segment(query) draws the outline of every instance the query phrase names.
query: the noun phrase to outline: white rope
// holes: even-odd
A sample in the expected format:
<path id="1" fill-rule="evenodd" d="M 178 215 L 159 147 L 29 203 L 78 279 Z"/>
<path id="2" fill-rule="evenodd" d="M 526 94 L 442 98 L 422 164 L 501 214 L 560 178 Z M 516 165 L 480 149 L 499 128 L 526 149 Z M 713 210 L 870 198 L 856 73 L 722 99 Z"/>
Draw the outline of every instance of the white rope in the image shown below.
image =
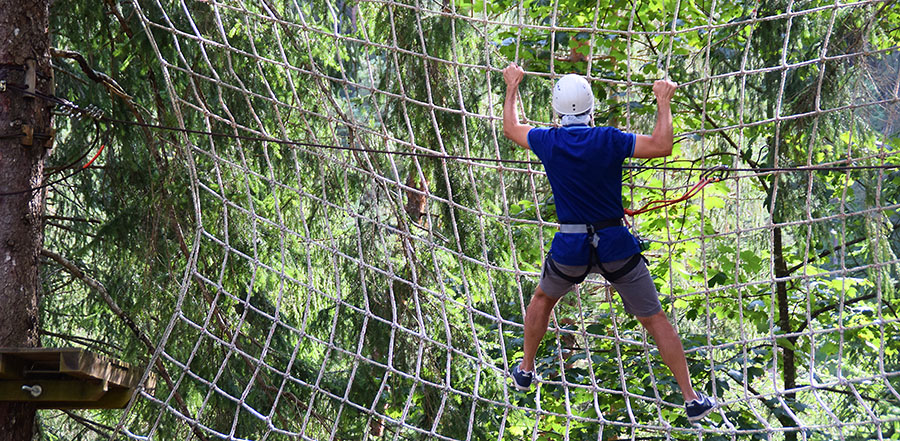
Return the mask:
<path id="1" fill-rule="evenodd" d="M 528 396 L 510 389 L 505 373 L 518 362 L 525 311 L 556 224 L 545 217 L 550 190 L 541 167 L 350 152 L 185 134 L 180 137 L 194 210 L 189 258 L 180 288 L 161 318 L 150 366 L 160 363 L 172 374 L 171 382 L 137 394 L 119 420 L 116 435 L 145 440 L 179 438 L 335 440 L 362 437 L 385 439 L 612 439 L 757 436 L 779 440 L 791 433 L 804 440 L 814 432 L 841 439 L 867 432 L 888 438 L 900 416 L 884 410 L 889 398 L 900 401 L 892 342 L 900 319 L 882 307 L 892 300 L 886 292 L 900 263 L 884 239 L 887 217 L 900 203 L 875 197 L 870 205 L 854 200 L 854 182 L 866 178 L 878 196 L 889 188 L 889 171 L 845 175 L 835 211 L 824 213 L 812 197 L 820 188 L 811 171 L 796 189 L 778 172 L 749 173 L 692 201 L 660 212 L 662 225 L 652 239 L 653 266 L 670 316 L 681 335 L 695 335 L 685 353 L 707 372 L 695 375 L 695 387 L 716 395 L 724 406 L 698 427 L 675 421 L 684 411 L 650 339 L 639 331 L 602 280 L 590 280 L 559 303 L 538 360 L 538 370 L 547 373 Z M 735 5 L 713 1 L 700 22 L 688 23 L 696 5 L 678 1 L 660 11 L 655 23 L 643 23 L 638 2 L 616 15 L 598 1 L 581 28 L 568 23 L 569 5 L 555 0 L 541 18 L 523 1 L 497 13 L 489 3 L 376 0 L 314 3 L 235 0 L 184 1 L 132 0 L 133 9 L 154 52 L 178 127 L 333 145 L 471 157 L 535 159 L 517 150 L 501 135 L 504 52 L 530 71 L 520 103 L 525 121 L 547 127 L 546 99 L 537 91 L 568 71 L 557 36 L 587 33 L 586 77 L 618 94 L 623 131 L 650 132 L 653 121 L 630 105 L 653 96 L 641 65 L 651 59 L 665 76 L 684 71 L 681 90 L 698 108 L 676 96 L 675 115 L 682 154 L 699 158 L 700 168 L 718 164 L 712 155 L 738 147 L 730 162 L 736 168 L 751 167 L 739 154 L 761 148 L 755 134 L 772 127 L 773 165 L 782 165 L 788 148 L 800 150 L 807 166 L 892 163 L 891 132 L 887 127 L 873 145 L 851 120 L 874 108 L 895 116 L 900 108 L 900 69 L 885 91 L 827 103 L 827 71 L 842 63 L 864 64 L 900 49 L 862 45 L 831 53 L 845 16 L 889 7 L 887 0 L 811 4 L 789 1 L 783 10 L 734 12 Z M 674 196 L 692 186 L 692 178 L 678 171 L 630 174 L 624 193 L 634 205 L 650 195 Z M 813 110 L 792 111 L 788 83 L 796 71 L 816 68 Z M 798 270 L 781 276 L 772 252 L 776 230 L 795 235 Z M 755 65 L 761 26 L 784 27 L 777 61 Z M 803 328 L 780 329 L 777 290 L 782 283 L 801 295 L 790 317 Z M 793 47 L 805 22 L 823 22 L 821 46 L 809 57 Z M 852 359 L 861 350 L 844 336 L 866 332 L 877 336 L 870 369 L 861 371 Z M 730 34 L 745 44 L 736 68 L 716 66 L 716 49 L 735 46 L 713 35 Z M 843 124 L 845 154 L 819 158 L 828 125 Z M 861 218 L 872 223 L 872 260 L 859 262 L 853 255 Z M 756 84 L 765 76 L 777 78 L 772 115 L 758 112 Z M 625 56 L 612 73 L 602 70 L 594 58 L 612 36 Z M 814 235 L 827 226 L 835 229 L 834 265 L 822 265 Z M 796 386 L 783 385 L 783 341 L 796 341 Z M 807 194 L 795 217 L 778 219 L 775 205 L 791 200 L 789 191 Z M 817 288 L 840 279 L 833 309 L 822 312 Z M 802 122 L 810 127 L 805 145 L 787 146 L 790 126 Z M 708 286 L 725 254 L 735 265 L 724 284 Z M 856 305 L 859 274 L 870 274 L 872 298 Z M 769 253 L 762 271 L 750 273 L 747 252 Z M 534 38 L 545 38 L 549 56 L 534 62 Z M 723 115 L 717 106 L 725 93 L 733 93 L 734 114 Z M 406 214 L 403 201 L 425 200 L 418 219 Z M 733 305 L 734 320 L 725 322 L 715 315 L 720 305 Z M 834 360 L 816 359 L 823 344 L 836 344 Z M 690 57 L 678 54 L 685 40 L 699 35 Z M 764 374 L 756 375 L 758 351 L 768 351 Z M 769 310 L 762 330 L 753 300 Z M 771 176 L 771 200 L 756 184 Z M 867 17 L 863 42 L 872 38 L 874 18 Z M 691 268 L 673 256 L 698 259 L 701 268 Z M 639 228 L 655 228 L 656 219 L 638 218 Z M 875 311 L 864 319 L 854 309 L 863 304 Z M 690 320 L 681 301 L 699 308 Z M 513 35 L 508 53 L 498 34 Z M 857 76 L 852 91 L 872 86 Z M 706 198 L 727 199 L 721 209 Z M 787 414 L 787 428 L 773 415 Z"/>

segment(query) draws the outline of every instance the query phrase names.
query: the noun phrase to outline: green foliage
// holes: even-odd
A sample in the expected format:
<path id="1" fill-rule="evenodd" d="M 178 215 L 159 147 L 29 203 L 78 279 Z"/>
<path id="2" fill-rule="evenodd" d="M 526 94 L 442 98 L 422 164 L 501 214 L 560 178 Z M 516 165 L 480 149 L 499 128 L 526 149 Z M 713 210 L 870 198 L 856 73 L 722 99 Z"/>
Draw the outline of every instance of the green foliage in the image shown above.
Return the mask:
<path id="1" fill-rule="evenodd" d="M 590 282 L 558 304 L 554 330 L 539 348 L 540 394 L 517 394 L 507 387 L 503 371 L 521 356 L 523 314 L 555 230 L 552 189 L 533 166 L 497 167 L 465 161 L 323 149 L 320 145 L 479 157 L 527 158 L 497 131 L 500 110 L 503 82 L 495 69 L 514 59 L 532 73 L 588 73 L 600 102 L 594 121 L 645 134 L 651 130 L 656 111 L 648 83 L 665 76 L 687 85 L 676 96 L 676 133 L 683 134 L 672 157 L 647 164 L 706 167 L 722 164 L 745 169 L 792 165 L 897 163 L 896 102 L 889 103 L 896 83 L 898 8 L 890 3 L 839 7 L 827 2 L 705 2 L 462 1 L 422 4 L 351 2 L 192 2 L 126 3 L 61 0 L 53 3 L 54 46 L 80 52 L 95 69 L 109 75 L 130 98 L 125 99 L 87 78 L 73 61 L 57 58 L 57 94 L 82 105 L 94 104 L 116 118 L 246 137 L 269 136 L 301 142 L 293 145 L 251 139 L 176 132 L 58 118 L 60 141 L 49 166 L 68 165 L 96 141 L 107 145 L 99 166 L 50 192 L 45 243 L 101 282 L 124 316 L 116 316 L 110 303 L 50 262 L 45 266 L 42 326 L 45 346 L 77 344 L 144 366 L 158 353 L 158 388 L 136 402 L 125 423 L 134 434 L 172 440 L 219 434 L 245 439 L 293 439 L 269 426 L 315 439 L 426 438 L 434 434 L 453 439 L 614 439 L 660 437 L 659 426 L 673 426 L 664 436 L 691 440 L 678 386 L 635 321 L 606 288 Z M 687 348 L 694 384 L 730 404 L 707 421 L 711 438 L 738 430 L 749 439 L 782 439 L 765 428 L 794 425 L 791 413 L 811 427 L 807 439 L 869 439 L 868 412 L 890 421 L 900 418 L 893 375 L 900 367 L 896 311 L 899 178 L 896 172 L 818 170 L 791 174 L 752 173 L 706 186 L 698 198 L 636 218 L 636 227 L 650 243 L 651 273 Z M 679 196 L 699 179 L 694 171 L 629 171 L 624 175 L 626 205 Z M 102 439 L 120 422 L 121 411 L 78 411 L 101 426 L 86 430 L 79 419 L 48 410 L 41 418 L 42 439 Z M 520 90 L 528 118 L 549 121 L 549 76 L 529 75 Z M 878 436 L 891 439 L 900 429 L 887 421 Z M 417 194 L 425 194 L 424 213 L 410 207 Z M 787 353 L 796 358 L 793 373 L 783 367 Z"/>

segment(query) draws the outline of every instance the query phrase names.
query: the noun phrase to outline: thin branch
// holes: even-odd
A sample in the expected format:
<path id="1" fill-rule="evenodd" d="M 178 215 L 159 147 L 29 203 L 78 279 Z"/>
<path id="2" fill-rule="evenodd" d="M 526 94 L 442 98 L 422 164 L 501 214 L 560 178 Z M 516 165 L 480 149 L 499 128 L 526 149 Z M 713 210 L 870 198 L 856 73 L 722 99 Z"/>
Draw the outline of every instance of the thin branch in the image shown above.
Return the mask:
<path id="1" fill-rule="evenodd" d="M 109 296 L 108 292 L 104 286 L 98 281 L 92 278 L 79 268 L 75 264 L 56 253 L 46 249 L 41 249 L 42 256 L 49 258 L 57 263 L 70 273 L 72 276 L 86 284 L 90 288 L 98 292 L 110 306 L 117 315 L 123 312 Z"/>
<path id="2" fill-rule="evenodd" d="M 837 393 L 848 395 L 855 396 L 852 392 L 838 389 L 830 387 L 819 387 L 811 385 L 798 385 L 798 387 L 810 387 L 814 390 L 822 390 Z M 860 393 L 859 396 L 863 399 L 872 402 L 876 403 L 883 400 L 871 397 L 867 395 Z"/>
<path id="3" fill-rule="evenodd" d="M 80 424 L 87 429 L 105 438 L 109 438 L 110 434 L 114 429 L 114 428 L 96 422 L 85 418 L 69 410 L 61 410 L 61 412 L 68 416 L 71 419 Z"/>
<path id="4" fill-rule="evenodd" d="M 808 326 L 809 322 L 816 318 L 818 316 L 824 313 L 836 309 L 840 303 L 836 303 L 831 305 L 821 308 L 812 312 L 810 316 L 810 320 L 802 323 L 798 327 L 794 332 L 795 333 L 801 332 Z M 876 297 L 876 294 L 870 294 L 861 296 L 848 300 L 843 303 L 844 306 L 850 305 L 866 300 L 872 299 Z"/>
<path id="5" fill-rule="evenodd" d="M 94 238 L 98 236 L 96 235 L 81 231 L 76 230 L 72 228 L 55 222 L 48 221 L 44 224 L 51 226 L 64 230 L 81 235 L 88 236 Z"/>
<path id="6" fill-rule="evenodd" d="M 863 236 L 848 242 L 843 243 L 836 246 L 829 250 L 824 251 L 817 256 L 818 257 L 814 260 L 818 260 L 828 256 L 839 250 L 848 246 L 854 245 L 863 241 L 870 238 L 867 236 Z M 788 274 L 790 274 L 801 268 L 809 263 L 809 262 L 798 264 L 787 270 Z M 893 225 L 891 232 L 897 231 L 900 227 L 900 223 Z"/>
<path id="7" fill-rule="evenodd" d="M 111 347 L 117 351 L 122 351 L 122 348 L 110 342 L 93 339 L 88 337 L 66 334 L 55 333 L 44 329 L 38 329 L 39 334 L 57 338 L 64 340 L 73 342 L 87 346 L 91 349 L 104 353 L 113 357 L 115 357 L 115 353 L 106 348 Z"/>
<path id="8" fill-rule="evenodd" d="M 83 72 L 92 80 L 105 86 L 112 93 L 129 102 L 133 102 L 133 98 L 125 92 L 123 88 L 113 79 L 106 74 L 95 70 L 91 67 L 83 55 L 77 52 L 73 51 L 51 48 L 51 56 L 59 58 L 66 58 L 75 60 Z"/>
<path id="9" fill-rule="evenodd" d="M 134 102 L 133 97 L 127 93 L 114 79 L 105 73 L 94 70 L 80 53 L 72 51 L 51 48 L 51 55 L 55 57 L 72 59 L 76 61 L 86 76 L 97 83 L 103 85 L 109 92 L 123 100 L 137 120 L 142 124 L 146 123 L 142 113 L 150 114 L 150 112 Z M 142 132 L 148 144 L 152 144 L 154 138 L 148 128 L 143 127 Z"/>
<path id="10" fill-rule="evenodd" d="M 68 221 L 92 223 L 99 224 L 102 222 L 100 220 L 83 218 L 74 217 L 58 216 L 52 215 L 48 215 L 43 217 L 45 219 L 62 220 Z"/>
<path id="11" fill-rule="evenodd" d="M 55 72 L 59 72 L 69 77 L 75 81 L 85 85 L 90 84 L 82 78 L 63 68 L 54 64 L 52 67 Z"/>

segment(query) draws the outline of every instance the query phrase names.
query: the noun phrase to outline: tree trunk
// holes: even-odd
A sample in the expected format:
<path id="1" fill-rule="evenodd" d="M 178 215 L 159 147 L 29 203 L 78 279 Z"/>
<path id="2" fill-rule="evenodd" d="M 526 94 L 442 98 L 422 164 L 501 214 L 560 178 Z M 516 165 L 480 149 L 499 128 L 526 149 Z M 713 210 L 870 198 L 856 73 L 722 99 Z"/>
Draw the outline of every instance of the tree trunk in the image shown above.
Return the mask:
<path id="1" fill-rule="evenodd" d="M 0 325 L 0 347 L 33 347 L 38 345 L 38 295 L 40 287 L 38 258 L 42 245 L 42 225 L 41 218 L 44 193 L 40 191 L 28 191 L 17 194 L 0 195 Z M 0 92 L 0 193 L 12 193 L 36 187 L 42 182 L 43 166 L 52 140 L 49 136 L 52 126 L 49 102 L 29 97 L 14 88 Z M 33 77 L 36 92 L 51 93 L 52 74 L 49 59 L 49 0 L 0 0 L 0 80 L 12 86 L 23 87 Z M 36 407 L 28 403 L 0 402 L 0 441 L 23 441 L 33 439 Z M 30 141 L 19 135 L 32 130 L 35 135 Z"/>
<path id="2" fill-rule="evenodd" d="M 778 309 L 778 323 L 781 333 L 787 334 L 793 332 L 789 312 L 789 299 L 787 283 L 783 280 L 776 282 L 776 290 Z M 782 374 L 784 389 L 790 390 L 796 387 L 796 367 L 794 350 L 786 345 L 779 345 L 782 352 Z M 774 236 L 773 252 L 775 277 L 780 279 L 789 275 L 783 253 L 782 233 L 780 227 L 776 227 L 773 232 Z M 784 427 L 791 427 L 796 426 L 796 422 L 790 417 L 786 415 L 779 415 L 778 419 Z M 795 441 L 797 437 L 797 431 L 785 432 L 785 441 Z M 788 405 L 793 405 L 796 397 L 794 392 L 784 394 Z M 796 342 L 796 338 L 788 338 L 792 344 Z"/>
<path id="3" fill-rule="evenodd" d="M 780 334 L 789 334 L 793 332 L 790 311 L 789 287 L 786 281 L 780 280 L 775 283 L 776 305 L 778 311 L 777 322 Z M 795 355 L 792 344 L 796 342 L 796 338 L 786 338 L 792 345 L 778 343 L 778 348 L 781 355 L 781 372 L 784 390 L 790 390 L 796 388 L 796 377 L 797 369 Z M 784 247 L 781 227 L 775 226 L 773 230 L 772 254 L 775 278 L 780 279 L 788 277 L 791 273 L 788 269 L 784 253 Z M 778 175 L 774 175 L 767 194 L 767 200 L 771 207 L 771 222 L 776 225 L 783 222 L 783 200 L 776 200 L 775 196 L 780 183 Z M 787 414 L 778 414 L 777 418 L 784 428 L 797 427 L 796 421 Z M 796 396 L 794 392 L 784 394 L 785 401 L 792 409 Z M 785 431 L 785 441 L 797 441 L 797 431 Z M 773 150 L 767 164 L 776 164 Z M 774 139 L 770 138 L 769 145 L 774 145 Z M 777 360 L 780 355 L 776 353 L 772 356 Z"/>

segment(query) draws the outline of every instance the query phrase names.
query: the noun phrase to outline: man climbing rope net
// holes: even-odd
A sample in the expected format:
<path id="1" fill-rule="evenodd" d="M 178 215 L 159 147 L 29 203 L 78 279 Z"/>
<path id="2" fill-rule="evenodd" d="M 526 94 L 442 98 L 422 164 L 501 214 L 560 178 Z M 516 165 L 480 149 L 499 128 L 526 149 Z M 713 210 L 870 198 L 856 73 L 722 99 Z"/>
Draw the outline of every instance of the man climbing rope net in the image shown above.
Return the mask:
<path id="1" fill-rule="evenodd" d="M 624 211 L 622 201 L 622 164 L 627 157 L 646 158 L 664 157 L 671 154 L 673 142 L 671 103 L 677 84 L 667 80 L 656 81 L 653 87 L 658 107 L 655 129 L 650 136 L 625 133 L 613 127 L 593 127 L 594 97 L 588 82 L 576 74 L 565 75 L 553 86 L 551 106 L 561 119 L 561 127 L 537 128 L 520 123 L 517 112 L 518 87 L 524 76 L 524 69 L 512 63 L 502 71 L 507 85 L 503 114 L 503 130 L 505 136 L 523 148 L 531 150 L 542 161 L 553 192 L 560 228 L 544 261 L 541 279 L 526 311 L 522 362 L 509 372 L 516 388 L 528 392 L 535 377 L 534 359 L 540 342 L 546 332 L 552 310 L 561 297 L 592 273 L 601 273 L 618 292 L 628 313 L 635 315 L 655 340 L 662 359 L 674 376 L 682 392 L 688 419 L 693 422 L 702 419 L 716 407 L 716 401 L 693 389 L 681 339 L 662 310 L 656 289 L 641 253 L 639 243 L 623 224 Z"/>

